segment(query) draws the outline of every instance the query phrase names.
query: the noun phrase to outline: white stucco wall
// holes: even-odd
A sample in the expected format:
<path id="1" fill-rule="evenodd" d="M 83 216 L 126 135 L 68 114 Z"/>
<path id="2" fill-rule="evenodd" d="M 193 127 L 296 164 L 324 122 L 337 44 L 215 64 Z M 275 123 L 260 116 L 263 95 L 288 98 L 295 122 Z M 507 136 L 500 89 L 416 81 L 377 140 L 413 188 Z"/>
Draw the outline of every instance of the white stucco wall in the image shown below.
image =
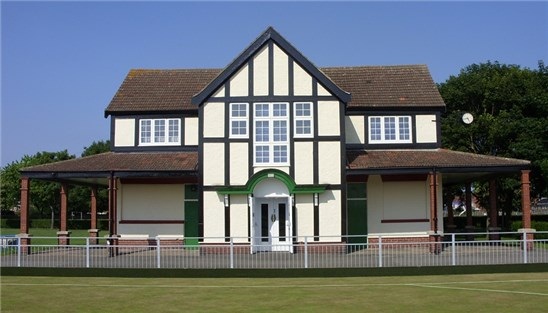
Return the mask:
<path id="1" fill-rule="evenodd" d="M 274 43 L 273 48 L 273 53 L 274 61 L 273 59 L 274 88 L 274 95 L 289 95 L 288 74 L 288 55 L 284 52 L 276 45 Z"/>
<path id="2" fill-rule="evenodd" d="M 436 115 L 416 115 L 416 133 L 417 143 L 433 143 L 437 142 L 437 128 Z"/>
<path id="3" fill-rule="evenodd" d="M 311 237 L 307 239 L 311 241 L 314 234 L 314 217 L 313 198 L 312 194 L 295 194 L 296 215 L 297 231 L 298 241 L 303 242 L 305 236 Z"/>
<path id="4" fill-rule="evenodd" d="M 268 55 L 269 51 L 268 46 L 266 46 L 254 56 L 253 61 L 253 91 L 255 96 L 261 96 L 268 95 L 269 83 L 268 85 L 269 79 L 268 81 L 269 76 Z"/>
<path id="5" fill-rule="evenodd" d="M 234 97 L 237 96 L 248 96 L 249 90 L 249 80 L 248 65 L 244 65 L 230 80 L 230 96 Z"/>
<path id="6" fill-rule="evenodd" d="M 295 175 L 294 179 L 297 184 L 313 184 L 313 164 L 314 166 L 313 157 L 313 142 L 295 142 L 294 147 L 295 160 L 294 171 Z"/>
<path id="7" fill-rule="evenodd" d="M 114 146 L 119 147 L 130 147 L 135 145 L 135 119 L 131 118 L 115 118 L 114 123 Z"/>
<path id="8" fill-rule="evenodd" d="M 319 96 L 331 96 L 332 94 L 328 91 L 319 83 L 317 83 L 317 92 Z"/>
<path id="9" fill-rule="evenodd" d="M 118 211 L 118 220 L 184 220 L 184 184 L 119 184 L 117 209 Z M 184 224 L 118 224 L 118 234 L 134 234 L 147 235 L 153 237 L 160 235 L 180 235 L 184 234 Z"/>
<path id="10" fill-rule="evenodd" d="M 184 131 L 184 140 L 185 145 L 198 145 L 198 118 L 196 117 L 188 117 L 184 119 L 185 128 Z"/>
<path id="11" fill-rule="evenodd" d="M 341 229 L 341 192 L 338 190 L 326 190 L 325 192 L 319 195 L 319 227 L 320 241 L 340 241 Z"/>
<path id="12" fill-rule="evenodd" d="M 319 184 L 341 184 L 341 142 L 319 142 L 318 147 L 319 169 Z"/>
<path id="13" fill-rule="evenodd" d="M 294 95 L 312 95 L 312 77 L 297 63 L 293 61 L 294 81 Z"/>
<path id="14" fill-rule="evenodd" d="M 339 112 L 340 114 L 340 103 L 337 101 L 318 101 L 318 126 L 318 134 L 321 136 L 336 136 L 340 135 Z"/>
<path id="15" fill-rule="evenodd" d="M 273 166 L 254 166 L 253 171 L 254 174 L 261 171 L 261 170 L 270 169 L 277 169 L 286 173 L 287 174 L 289 174 L 289 166 L 277 166 L 279 167 Z"/>
<path id="16" fill-rule="evenodd" d="M 247 195 L 230 195 L 230 224 L 231 236 L 240 238 L 234 238 L 234 242 L 248 242 L 247 235 L 248 237 L 248 225 L 249 227 L 248 212 L 249 210 L 247 202 Z"/>
<path id="17" fill-rule="evenodd" d="M 203 136 L 206 138 L 221 138 L 225 136 L 224 132 L 225 110 L 225 104 L 216 102 L 206 102 L 203 107 L 203 124 L 204 122 L 203 131 Z"/>
<path id="18" fill-rule="evenodd" d="M 204 226 L 203 224 L 204 237 L 218 237 L 216 238 L 209 238 L 204 239 L 204 242 L 224 242 L 225 229 L 224 224 L 224 201 L 223 196 L 218 194 L 214 191 L 203 191 L 203 218 Z"/>
<path id="19" fill-rule="evenodd" d="M 345 116 L 345 120 L 346 144 L 365 144 L 365 116 Z"/>
<path id="20" fill-rule="evenodd" d="M 212 98 L 225 97 L 226 95 L 225 88 L 224 86 L 220 88 L 213 94 Z"/>
<path id="21" fill-rule="evenodd" d="M 224 143 L 203 143 L 203 185 L 207 186 L 216 185 L 224 185 L 225 164 L 224 159 L 225 154 L 224 151 Z"/>
<path id="22" fill-rule="evenodd" d="M 230 185 L 243 185 L 247 183 L 248 177 L 249 158 L 248 153 L 248 143 L 242 143 L 230 143 Z"/>

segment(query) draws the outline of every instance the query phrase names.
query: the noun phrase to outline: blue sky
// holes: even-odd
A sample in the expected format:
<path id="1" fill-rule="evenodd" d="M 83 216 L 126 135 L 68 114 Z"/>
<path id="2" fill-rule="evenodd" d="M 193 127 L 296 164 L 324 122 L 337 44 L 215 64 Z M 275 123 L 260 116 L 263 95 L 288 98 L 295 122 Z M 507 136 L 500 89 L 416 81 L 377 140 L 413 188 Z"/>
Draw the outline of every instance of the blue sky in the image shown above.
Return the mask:
<path id="1" fill-rule="evenodd" d="M 268 27 L 272 26 L 317 66 L 393 65 L 398 64 L 427 64 L 436 82 L 442 82 L 468 65 L 492 60 L 536 69 L 540 59 L 548 63 L 548 2 L 270 2 L 11 2 L 1 1 L 1 166 L 40 151 L 58 151 L 66 149 L 77 156 L 95 140 L 106 140 L 110 137 L 109 119 L 104 119 L 104 111 L 130 68 L 223 68 Z"/>

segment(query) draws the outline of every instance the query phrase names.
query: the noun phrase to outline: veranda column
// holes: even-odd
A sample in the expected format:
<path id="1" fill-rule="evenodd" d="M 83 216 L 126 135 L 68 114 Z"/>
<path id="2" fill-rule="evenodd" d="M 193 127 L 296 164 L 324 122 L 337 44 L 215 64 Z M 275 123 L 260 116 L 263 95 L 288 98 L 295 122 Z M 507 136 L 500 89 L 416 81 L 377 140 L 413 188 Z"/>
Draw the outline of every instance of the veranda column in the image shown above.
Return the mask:
<path id="1" fill-rule="evenodd" d="M 23 248 L 24 253 L 30 253 L 30 237 L 29 232 L 30 220 L 29 216 L 30 194 L 30 179 L 27 177 L 21 177 L 20 198 L 20 233 L 17 235 L 20 239 L 20 243 Z"/>
<path id="2" fill-rule="evenodd" d="M 465 197 L 466 215 L 467 219 L 465 220 L 467 221 L 465 229 L 466 229 L 466 232 L 470 233 L 474 232 L 474 227 L 472 213 L 472 199 L 471 184 L 472 183 L 468 182 L 465 185 Z M 467 236 L 467 240 L 472 240 L 475 238 L 472 236 Z"/>
<path id="3" fill-rule="evenodd" d="M 446 229 L 448 233 L 454 233 L 456 229 L 456 225 L 454 223 L 454 214 L 452 204 L 453 199 L 453 195 L 449 194 L 446 200 L 447 214 L 447 226 L 446 224 L 447 229 Z"/>
<path id="4" fill-rule="evenodd" d="M 493 233 L 500 232 L 501 228 L 498 225 L 498 219 L 497 198 L 496 183 L 496 179 L 490 179 L 489 184 L 489 219 L 490 221 L 488 227 L 488 232 Z M 489 237 L 490 240 L 500 240 L 500 234 L 490 234 Z"/>
<path id="5" fill-rule="evenodd" d="M 441 252 L 441 248 L 438 242 L 439 242 L 440 237 L 438 233 L 438 228 L 437 205 L 437 174 L 435 171 L 429 173 L 430 189 L 429 193 L 430 197 L 430 230 L 429 234 L 431 244 L 430 245 L 430 252 L 437 254 Z"/>
<path id="6" fill-rule="evenodd" d="M 533 235 L 534 229 L 531 229 L 531 213 L 530 190 L 530 180 L 529 178 L 530 170 L 521 170 L 521 177 L 522 209 L 522 218 L 523 228 L 518 231 L 525 232 L 528 240 L 533 240 L 534 236 Z M 533 243 L 529 242 L 526 249 L 533 249 Z"/>
<path id="7" fill-rule="evenodd" d="M 60 206 L 61 204 L 60 211 L 60 228 L 57 233 L 58 239 L 58 245 L 67 245 L 71 243 L 69 241 L 70 233 L 67 228 L 67 220 L 68 198 L 68 184 L 62 183 L 60 191 Z"/>
<path id="8" fill-rule="evenodd" d="M 97 239 L 99 235 L 99 230 L 97 226 L 97 187 L 92 187 L 91 189 L 90 210 L 90 229 L 88 230 L 91 244 L 97 244 Z"/>

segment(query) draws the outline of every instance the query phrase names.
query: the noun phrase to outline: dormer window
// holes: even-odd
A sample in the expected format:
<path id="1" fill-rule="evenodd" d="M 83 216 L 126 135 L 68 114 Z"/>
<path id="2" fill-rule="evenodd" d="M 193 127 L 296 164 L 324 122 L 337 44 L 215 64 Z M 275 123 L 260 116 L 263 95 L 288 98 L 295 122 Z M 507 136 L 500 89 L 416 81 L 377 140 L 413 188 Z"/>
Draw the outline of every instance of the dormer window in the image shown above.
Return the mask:
<path id="1" fill-rule="evenodd" d="M 141 146 L 166 145 L 179 145 L 180 143 L 181 134 L 180 119 L 140 119 L 139 144 Z"/>
<path id="2" fill-rule="evenodd" d="M 411 116 L 371 116 L 369 119 L 369 142 L 372 144 L 395 143 L 411 143 Z"/>

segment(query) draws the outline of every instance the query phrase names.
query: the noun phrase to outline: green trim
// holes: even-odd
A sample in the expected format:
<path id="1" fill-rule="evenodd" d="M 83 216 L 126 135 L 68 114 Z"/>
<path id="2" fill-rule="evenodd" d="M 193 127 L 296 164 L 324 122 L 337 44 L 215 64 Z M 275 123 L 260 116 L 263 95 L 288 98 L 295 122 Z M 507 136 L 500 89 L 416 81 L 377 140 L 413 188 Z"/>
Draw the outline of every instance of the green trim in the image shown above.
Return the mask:
<path id="1" fill-rule="evenodd" d="M 244 186 L 236 186 L 218 187 L 217 192 L 221 195 L 225 195 L 252 194 L 256 186 L 265 179 L 270 178 L 275 178 L 282 182 L 287 187 L 289 194 L 300 194 L 323 193 L 326 189 L 327 185 L 297 185 L 291 177 L 283 171 L 275 169 L 265 169 L 253 175 Z"/>

